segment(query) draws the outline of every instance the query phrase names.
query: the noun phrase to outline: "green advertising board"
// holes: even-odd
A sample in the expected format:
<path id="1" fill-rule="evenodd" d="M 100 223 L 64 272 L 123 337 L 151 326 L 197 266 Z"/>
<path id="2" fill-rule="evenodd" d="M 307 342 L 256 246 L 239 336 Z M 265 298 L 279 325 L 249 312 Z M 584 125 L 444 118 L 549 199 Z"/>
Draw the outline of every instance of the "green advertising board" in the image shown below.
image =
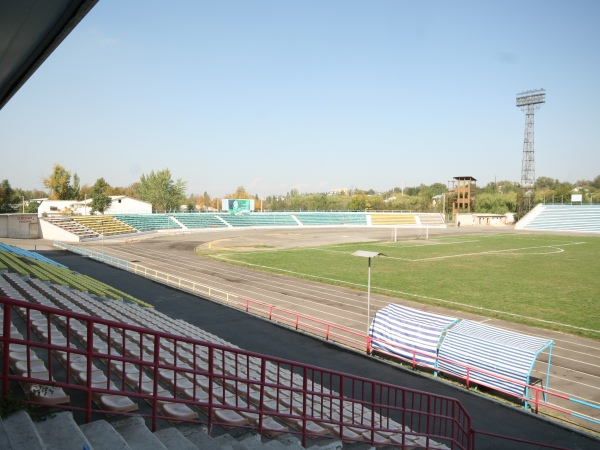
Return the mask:
<path id="1" fill-rule="evenodd" d="M 228 211 L 235 214 L 238 213 L 250 212 L 251 208 L 250 199 L 228 199 Z"/>

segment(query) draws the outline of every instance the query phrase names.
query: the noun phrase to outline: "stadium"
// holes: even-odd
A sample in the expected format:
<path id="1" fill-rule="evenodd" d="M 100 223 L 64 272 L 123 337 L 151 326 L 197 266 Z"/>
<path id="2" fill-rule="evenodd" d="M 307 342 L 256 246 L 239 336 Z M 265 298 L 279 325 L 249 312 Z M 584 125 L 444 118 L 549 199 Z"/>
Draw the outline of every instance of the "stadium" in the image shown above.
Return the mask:
<path id="1" fill-rule="evenodd" d="M 133 328 L 102 321 L 118 319 L 125 311 L 104 313 L 91 325 L 94 330 L 110 323 L 115 335 L 98 334 L 85 342 L 77 339 L 89 332 L 79 317 L 63 310 L 64 318 L 53 324 L 45 318 L 36 330 L 32 311 L 21 318 L 40 339 L 33 347 L 54 349 L 53 355 L 70 354 L 51 376 L 58 393 L 34 397 L 39 403 L 64 401 L 77 411 L 72 390 L 86 381 L 80 362 L 85 349 L 93 354 L 89 375 L 100 380 L 87 413 L 91 415 L 112 407 L 112 412 L 147 417 L 150 429 L 161 430 L 159 417 L 206 424 L 215 433 L 233 426 L 262 431 L 263 436 L 298 435 L 305 446 L 307 435 L 333 445 L 356 443 L 424 448 L 463 448 L 473 445 L 474 432 L 478 448 L 494 448 L 500 444 L 485 433 L 536 443 L 544 433 L 532 435 L 530 424 L 518 434 L 525 417 L 559 429 L 540 417 L 567 422 L 569 444 L 578 435 L 573 426 L 594 433 L 597 413 L 594 384 L 593 361 L 597 354 L 597 342 L 580 311 L 560 321 L 530 312 L 542 308 L 531 301 L 523 310 L 503 309 L 496 304 L 505 294 L 488 276 L 486 292 L 493 300 L 490 304 L 469 300 L 458 288 L 452 299 L 461 298 L 462 306 L 446 304 L 442 294 L 426 296 L 404 283 L 400 292 L 382 276 L 384 271 L 397 274 L 426 259 L 433 261 L 479 258 L 504 280 L 518 275 L 501 272 L 505 259 L 563 257 L 558 263 L 564 276 L 576 276 L 578 264 L 569 272 L 567 254 L 589 248 L 573 257 L 576 262 L 595 255 L 596 232 L 514 232 L 511 227 L 448 227 L 443 224 L 414 227 L 402 216 L 395 227 L 348 223 L 348 213 L 314 213 L 311 222 L 327 220 L 328 225 L 284 225 L 270 213 L 234 216 L 238 226 L 214 227 L 208 217 L 190 218 L 191 223 L 205 225 L 194 229 L 161 227 L 160 215 L 137 215 L 139 230 L 92 238 L 75 244 L 56 241 L 28 241 L 29 248 L 46 245 L 46 251 L 11 257 L 17 247 L 4 247 L 4 294 L 13 299 L 43 301 L 42 305 L 60 306 L 56 298 L 80 312 L 103 311 L 81 303 L 73 305 L 73 294 L 101 304 L 112 298 L 128 309 L 154 312 L 136 312 Z M 542 351 L 524 363 L 532 367 L 519 382 L 514 374 L 494 372 L 494 364 L 461 362 L 453 352 L 443 352 L 452 327 L 441 344 L 428 349 L 409 340 L 382 339 L 375 335 L 377 316 L 389 304 L 400 304 L 408 311 L 426 315 L 409 320 L 427 322 L 435 317 L 454 317 L 513 333 L 508 338 L 542 340 Z M 456 422 L 458 417 L 440 417 L 458 397 L 465 403 L 491 403 L 500 410 L 487 431 L 478 436 L 474 425 Z M 368 319 L 365 294 L 366 260 L 351 255 L 359 249 L 385 254 L 374 260 Z M 381 368 L 371 369 L 368 381 L 362 378 L 360 368 L 369 352 L 369 359 L 396 373 L 385 381 L 375 381 Z M 69 268 L 60 276 L 45 264 L 28 259 L 39 253 Z M 493 433 L 496 425 L 509 411 L 517 415 L 510 433 Z M 482 278 L 472 260 L 455 269 L 461 274 L 470 267 L 474 278 Z M 352 397 L 352 413 L 344 415 L 334 406 Z M 376 417 L 388 423 L 374 426 L 370 438 L 365 418 Z M 203 342 L 202 356 L 182 349 L 185 344 L 197 344 Z M 154 313 L 170 323 L 153 322 L 152 328 L 137 329 L 146 323 Z M 177 331 L 185 319 L 195 333 L 182 337 Z M 440 268 L 434 266 L 432 278 L 415 281 L 415 285 L 432 285 Z M 212 302 L 224 309 L 214 316 L 203 311 Z M 241 326 L 228 314 L 241 315 L 253 324 Z M 156 417 L 139 400 L 156 401 Z M 43 374 L 48 377 L 48 360 L 31 355 L 37 364 L 46 363 Z M 213 380 L 213 384 L 194 383 L 198 374 Z M 210 388 L 229 392 L 210 400 Z M 574 386 L 572 373 L 589 378 Z M 93 277 L 77 282 L 72 271 Z M 151 361 L 153 369 L 143 371 L 145 354 Z M 310 420 L 299 426 L 306 411 L 310 404 Z M 457 275 L 451 272 L 441 285 L 451 283 Z M 300 337 L 274 337 L 270 332 L 285 333 Z M 261 425 L 257 411 L 264 412 L 267 425 Z M 165 347 L 153 347 L 158 338 L 165 338 Z M 317 354 L 323 346 L 336 356 Z M 260 359 L 270 355 L 258 367 L 249 357 Z M 461 408 L 462 420 L 475 415 Z M 462 400 L 465 390 L 472 396 L 484 398 Z M 187 359 L 176 358 L 178 345 Z M 43 337 L 61 331 L 55 341 Z M 598 321 L 591 311 L 587 316 L 592 324 Z M 68 352 L 67 342 L 80 349 Z M 321 398 L 317 414 L 315 395 Z M 153 400 L 148 388 L 157 390 Z M 509 445 L 527 445 L 513 440 Z M 24 240 L 10 240 L 23 246 Z"/>
<path id="2" fill-rule="evenodd" d="M 0 448 L 164 449 L 345 448 L 469 449 L 598 448 L 600 428 L 600 370 L 597 261 L 600 206 L 591 204 L 539 204 L 514 226 L 499 222 L 500 218 L 467 214 L 449 225 L 442 214 L 411 212 L 216 212 L 212 213 L 119 211 L 100 216 L 48 214 L 9 214 L 0 216 L 0 301 L 2 305 L 2 386 Z M 23 23 L 18 57 L 6 57 L 10 71 L 1 72 L 0 107 L 5 104 L 97 2 L 71 1 L 63 8 L 38 9 L 46 19 Z"/>

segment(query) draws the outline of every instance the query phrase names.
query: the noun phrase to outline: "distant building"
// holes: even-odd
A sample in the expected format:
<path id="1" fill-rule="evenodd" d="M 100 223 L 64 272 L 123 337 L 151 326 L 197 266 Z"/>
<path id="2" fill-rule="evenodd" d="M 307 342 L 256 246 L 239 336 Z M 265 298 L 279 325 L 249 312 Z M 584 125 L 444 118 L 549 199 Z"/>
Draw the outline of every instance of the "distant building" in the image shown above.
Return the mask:
<path id="1" fill-rule="evenodd" d="M 349 192 L 348 189 L 342 188 L 334 188 L 334 189 L 329 190 L 327 194 L 331 196 L 340 195 L 348 195 Z"/>
<path id="2" fill-rule="evenodd" d="M 90 215 L 90 205 L 93 199 L 87 199 L 82 201 L 74 200 L 53 200 L 43 199 L 38 208 L 38 216 L 81 215 Z M 147 202 L 126 196 L 110 196 L 112 200 L 111 205 L 105 212 L 104 215 L 121 214 L 152 214 L 152 205 Z"/>
<path id="3" fill-rule="evenodd" d="M 115 214 L 123 214 L 127 213 L 140 214 L 151 214 L 153 210 L 152 208 L 152 204 L 144 201 L 126 196 L 110 196 L 112 200 L 111 205 L 105 213 L 106 215 Z"/>

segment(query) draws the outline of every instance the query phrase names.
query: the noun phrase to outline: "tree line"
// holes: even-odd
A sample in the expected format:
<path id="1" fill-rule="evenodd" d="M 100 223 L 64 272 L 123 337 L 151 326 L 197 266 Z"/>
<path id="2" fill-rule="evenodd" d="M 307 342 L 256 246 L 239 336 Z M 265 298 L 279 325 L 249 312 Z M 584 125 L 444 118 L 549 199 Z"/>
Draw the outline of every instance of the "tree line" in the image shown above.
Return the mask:
<path id="1" fill-rule="evenodd" d="M 19 188 L 13 189 L 7 179 L 0 182 L 0 213 L 18 212 L 20 202 L 28 205 L 21 207 L 27 212 L 37 212 L 38 204 L 34 199 L 68 200 L 75 201 L 90 200 L 89 206 L 92 214 L 96 212 L 103 213 L 111 206 L 111 196 L 117 196 L 122 195 L 150 202 L 155 210 L 178 210 L 186 199 L 185 192 L 187 183 L 181 179 L 173 180 L 169 168 L 146 174 L 142 174 L 141 179 L 126 187 L 111 186 L 102 176 L 91 186 L 87 184 L 81 185 L 79 175 L 59 164 L 55 164 L 50 174 L 42 177 L 42 182 L 47 191 L 27 190 Z"/>
<path id="2" fill-rule="evenodd" d="M 41 178 L 46 191 L 18 189 L 13 189 L 7 179 L 0 182 L 0 213 L 27 212 L 37 212 L 37 202 L 30 200 L 43 198 L 78 201 L 90 199 L 90 212 L 104 213 L 111 205 L 111 196 L 123 195 L 149 202 L 156 211 L 178 211 L 183 207 L 188 211 L 220 210 L 220 198 L 211 196 L 207 193 L 186 195 L 187 181 L 173 178 L 168 168 L 141 175 L 139 180 L 126 187 L 111 186 L 104 178 L 98 178 L 93 185 L 81 184 L 79 175 L 56 163 L 49 174 Z M 357 211 L 373 210 L 440 212 L 451 211 L 452 193 L 445 184 L 436 183 L 429 185 L 422 184 L 415 187 L 396 187 L 384 192 L 356 189 L 333 194 L 325 193 L 300 193 L 295 188 L 283 195 L 272 195 L 262 198 L 249 192 L 242 186 L 223 198 L 255 199 L 255 209 L 266 211 Z M 534 203 L 569 203 L 572 193 L 582 194 L 583 203 L 600 203 L 600 174 L 592 180 L 579 180 L 575 184 L 541 176 L 536 180 Z M 502 214 L 516 211 L 520 187 L 519 183 L 508 181 L 499 181 L 475 188 L 475 212 Z"/>

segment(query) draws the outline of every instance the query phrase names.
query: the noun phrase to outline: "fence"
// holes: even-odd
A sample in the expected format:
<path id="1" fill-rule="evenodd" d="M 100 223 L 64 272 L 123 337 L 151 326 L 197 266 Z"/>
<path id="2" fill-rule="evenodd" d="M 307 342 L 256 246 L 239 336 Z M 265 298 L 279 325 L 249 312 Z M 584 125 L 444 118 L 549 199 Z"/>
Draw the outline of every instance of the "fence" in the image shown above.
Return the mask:
<path id="1" fill-rule="evenodd" d="M 129 414 L 132 410 L 130 398 L 147 401 L 151 411 L 140 415 L 150 418 L 154 431 L 158 420 L 207 423 L 210 430 L 214 425 L 252 427 L 267 435 L 283 432 L 286 424 L 292 427 L 291 432 L 300 435 L 304 446 L 308 436 L 333 435 L 346 442 L 367 442 L 373 445 L 420 445 L 427 448 L 437 448 L 441 444 L 453 449 L 469 449 L 472 432 L 469 415 L 457 400 L 290 361 L 266 356 L 181 335 L 173 334 L 20 300 L 0 296 L 3 318 L 0 346 L 2 353 L 2 368 L 0 378 L 3 394 L 7 395 L 13 382 L 21 383 L 35 405 L 47 405 L 84 412 L 86 421 L 90 421 L 93 413 Z M 69 393 L 83 392 L 83 406 L 71 405 Z M 55 391 L 61 389 L 67 394 L 57 399 Z M 126 310 L 119 310 L 121 315 L 127 315 Z M 118 405 L 130 405 L 119 410 Z M 153 320 L 160 322 L 157 313 Z"/>
<path id="2" fill-rule="evenodd" d="M 96 259 L 131 272 L 178 288 L 231 306 L 300 331 L 306 332 L 331 342 L 337 343 L 360 352 L 371 353 L 372 338 L 367 335 L 308 316 L 234 294 L 199 283 L 181 278 L 107 255 L 55 241 L 54 246 Z M 414 369 L 420 368 L 433 371 L 436 376 L 444 372 L 434 366 L 417 362 L 417 355 L 423 355 L 438 361 L 446 361 L 465 369 L 465 376 L 449 375 L 453 379 L 461 379 L 467 387 L 479 386 L 491 389 L 518 402 L 523 402 L 525 409 L 529 408 L 537 414 L 542 411 L 550 413 L 555 412 L 583 420 L 599 426 L 600 405 L 578 398 L 566 396 L 543 388 L 537 385 L 528 385 L 520 381 L 462 363 L 441 358 L 436 354 L 418 351 L 412 348 L 385 342 L 386 346 L 397 347 L 413 354 L 411 359 L 405 359 L 393 354 L 377 351 L 395 360 L 399 360 L 409 364 Z M 479 381 L 473 383 L 473 374 L 480 374 L 521 385 L 532 393 L 529 397 L 515 395 Z M 556 405 L 557 401 L 565 406 Z M 579 408 L 578 412 L 571 408 Z"/>

